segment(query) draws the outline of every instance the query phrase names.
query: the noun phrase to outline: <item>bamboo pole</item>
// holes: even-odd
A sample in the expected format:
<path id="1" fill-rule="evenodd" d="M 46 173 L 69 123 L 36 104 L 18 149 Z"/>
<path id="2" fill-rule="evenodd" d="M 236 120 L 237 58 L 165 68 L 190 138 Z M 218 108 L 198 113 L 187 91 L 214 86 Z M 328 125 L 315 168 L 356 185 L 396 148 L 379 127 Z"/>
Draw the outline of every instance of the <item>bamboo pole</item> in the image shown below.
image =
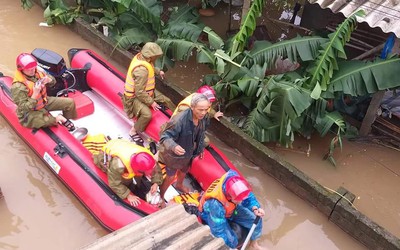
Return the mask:
<path id="1" fill-rule="evenodd" d="M 385 44 L 386 43 L 383 43 L 370 50 L 352 59 L 355 60 L 361 60 L 371 55 L 376 53 L 381 50 L 382 50 Z"/>

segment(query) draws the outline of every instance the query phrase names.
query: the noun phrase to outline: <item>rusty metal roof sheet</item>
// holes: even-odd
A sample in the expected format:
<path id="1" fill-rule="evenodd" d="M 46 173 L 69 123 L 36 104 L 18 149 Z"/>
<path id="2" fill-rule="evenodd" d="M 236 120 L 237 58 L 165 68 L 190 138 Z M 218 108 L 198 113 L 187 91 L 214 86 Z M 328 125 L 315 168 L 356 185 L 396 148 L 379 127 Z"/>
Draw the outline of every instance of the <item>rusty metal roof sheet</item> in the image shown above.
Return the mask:
<path id="1" fill-rule="evenodd" d="M 400 0 L 350 0 L 309 0 L 310 3 L 317 3 L 323 8 L 327 8 L 331 9 L 334 13 L 341 12 L 347 17 L 357 10 L 362 9 L 364 10 L 366 15 L 363 17 L 358 17 L 358 22 L 366 22 L 372 27 L 380 27 L 383 31 L 387 33 L 392 32 L 398 37 L 400 37 Z"/>

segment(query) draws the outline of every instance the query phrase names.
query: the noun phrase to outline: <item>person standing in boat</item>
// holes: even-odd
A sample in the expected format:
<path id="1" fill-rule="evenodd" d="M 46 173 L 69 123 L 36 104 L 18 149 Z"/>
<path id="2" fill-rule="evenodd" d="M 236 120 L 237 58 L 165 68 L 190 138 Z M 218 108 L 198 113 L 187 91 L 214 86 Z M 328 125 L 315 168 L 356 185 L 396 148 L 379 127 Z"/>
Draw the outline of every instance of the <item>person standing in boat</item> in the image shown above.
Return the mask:
<path id="1" fill-rule="evenodd" d="M 231 221 L 247 229 L 251 228 L 257 215 L 261 217 L 265 215 L 264 211 L 261 207 L 254 194 L 249 187 L 247 182 L 233 170 L 230 170 L 220 178 L 214 181 L 203 194 L 200 199 L 199 210 L 201 219 L 209 226 L 213 236 L 222 238 L 230 248 L 236 248 L 238 244 L 238 237 L 232 229 L 228 222 Z M 251 241 L 250 246 L 254 249 L 261 249 L 256 240 L 261 236 L 262 230 L 262 220 L 259 221 L 250 239 Z"/>
<path id="2" fill-rule="evenodd" d="M 210 120 L 207 114 L 211 104 L 207 97 L 203 94 L 195 93 L 191 99 L 190 108 L 185 110 L 178 114 L 172 117 L 166 126 L 160 137 L 159 159 L 158 163 L 161 167 L 165 166 L 167 175 L 160 187 L 160 194 L 162 199 L 164 199 L 164 194 L 174 179 L 175 175 L 177 176 L 176 188 L 184 193 L 191 191 L 182 184 L 186 174 L 190 169 L 191 163 L 194 158 L 198 156 L 202 159 L 203 157 L 205 132 L 210 123 Z"/>
<path id="3" fill-rule="evenodd" d="M 135 206 L 140 205 L 140 198 L 144 200 L 146 199 L 146 195 L 149 191 L 153 194 L 157 192 L 158 186 L 161 185 L 162 179 L 157 181 L 151 181 L 150 187 L 148 187 L 149 179 L 151 179 L 153 170 L 156 164 L 153 154 L 149 150 L 134 143 L 123 139 L 113 139 L 107 142 L 106 142 L 101 151 L 93 154 L 93 159 L 96 166 L 100 168 L 103 172 L 107 173 L 108 183 L 112 190 L 122 199 L 127 199 L 130 205 Z"/>
<path id="4" fill-rule="evenodd" d="M 77 114 L 74 100 L 70 98 L 47 96 L 46 86 L 52 87 L 56 82 L 54 77 L 46 73 L 42 68 L 38 66 L 37 60 L 30 53 L 21 53 L 16 60 L 17 69 L 14 78 L 11 89 L 11 95 L 14 102 L 17 106 L 16 112 L 20 123 L 22 126 L 30 128 L 37 128 L 52 126 L 56 125 L 60 123 L 67 127 L 72 132 L 75 128 L 73 124 L 69 119 L 73 119 L 77 117 Z M 62 110 L 62 116 L 60 113 L 58 116 L 54 117 L 47 111 Z"/>
<path id="5" fill-rule="evenodd" d="M 143 132 L 149 123 L 152 117 L 151 109 L 156 111 L 162 108 L 158 103 L 163 103 L 171 109 L 174 107 L 173 103 L 167 97 L 155 90 L 155 75 L 158 74 L 163 80 L 164 78 L 165 72 L 153 66 L 157 59 L 163 55 L 163 51 L 159 45 L 153 42 L 148 42 L 143 47 L 140 53 L 134 56 L 128 69 L 124 89 L 124 94 L 122 97 L 123 107 L 129 118 L 137 117 L 137 120 L 131 129 L 129 135 L 133 142 L 134 142 L 142 147 L 144 142 L 138 133 Z"/>
<path id="6" fill-rule="evenodd" d="M 204 85 L 199 88 L 196 92 L 202 94 L 206 96 L 212 105 L 216 100 L 216 95 L 215 90 L 211 87 L 207 85 Z M 172 115 L 172 117 L 185 110 L 190 108 L 191 101 L 195 93 L 193 93 L 189 95 L 178 104 Z M 214 117 L 219 122 L 219 118 L 223 116 L 223 113 L 220 111 L 216 111 L 211 107 L 209 108 L 207 116 Z M 208 137 L 206 135 L 205 137 L 205 147 L 209 146 L 210 141 Z M 161 133 L 165 127 L 165 125 L 161 128 Z"/>

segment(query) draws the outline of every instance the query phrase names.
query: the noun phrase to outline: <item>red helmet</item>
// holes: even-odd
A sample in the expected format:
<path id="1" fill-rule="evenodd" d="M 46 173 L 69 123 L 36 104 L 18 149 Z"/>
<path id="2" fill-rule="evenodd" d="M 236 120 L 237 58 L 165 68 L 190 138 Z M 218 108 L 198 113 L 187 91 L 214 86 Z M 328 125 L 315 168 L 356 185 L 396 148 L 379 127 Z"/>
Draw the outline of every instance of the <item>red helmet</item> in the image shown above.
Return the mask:
<path id="1" fill-rule="evenodd" d="M 146 152 L 139 152 L 141 153 L 134 154 L 132 155 L 130 163 L 131 163 L 131 167 L 134 172 L 139 173 L 137 172 L 143 173 L 146 175 L 150 175 L 156 163 L 156 162 L 153 156 Z"/>
<path id="2" fill-rule="evenodd" d="M 27 53 L 22 53 L 17 57 L 16 62 L 17 69 L 21 71 L 21 70 L 30 69 L 36 67 L 37 67 L 37 61 L 31 54 Z"/>
<path id="3" fill-rule="evenodd" d="M 247 198 L 251 191 L 246 181 L 241 177 L 237 176 L 233 176 L 226 181 L 225 186 L 226 193 L 228 197 L 229 198 L 238 202 L 240 202 Z"/>
<path id="4" fill-rule="evenodd" d="M 211 103 L 215 101 L 216 101 L 216 95 L 215 90 L 211 87 L 207 85 L 204 85 L 200 87 L 197 91 L 197 93 L 200 93 L 206 96 Z"/>

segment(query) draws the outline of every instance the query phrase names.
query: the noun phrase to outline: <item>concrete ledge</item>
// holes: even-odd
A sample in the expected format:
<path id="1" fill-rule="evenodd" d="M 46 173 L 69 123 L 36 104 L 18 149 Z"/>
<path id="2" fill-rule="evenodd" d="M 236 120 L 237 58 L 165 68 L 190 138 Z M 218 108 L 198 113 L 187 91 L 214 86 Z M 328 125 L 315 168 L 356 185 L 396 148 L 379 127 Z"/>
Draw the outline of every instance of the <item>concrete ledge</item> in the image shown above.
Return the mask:
<path id="1" fill-rule="evenodd" d="M 400 240 L 389 232 L 355 209 L 339 195 L 331 193 L 318 183 L 306 175 L 291 164 L 285 161 L 277 154 L 262 144 L 250 137 L 237 127 L 230 123 L 225 118 L 218 122 L 213 119 L 211 129 L 215 133 L 219 135 L 219 139 L 232 147 L 236 148 L 247 158 L 277 180 L 288 189 L 302 198 L 306 200 L 329 218 L 333 222 L 350 235 L 371 249 L 400 249 Z M 133 55 L 126 51 L 115 49 L 115 45 L 112 40 L 108 38 L 93 28 L 81 19 L 78 19 L 69 27 L 90 42 L 123 66 L 127 68 Z M 185 91 L 174 85 L 157 82 L 157 89 L 169 97 L 176 104 L 185 97 Z M 341 187 L 337 192 L 348 197 L 351 193 Z M 33 0 L 38 4 L 40 5 L 40 0 Z"/>

